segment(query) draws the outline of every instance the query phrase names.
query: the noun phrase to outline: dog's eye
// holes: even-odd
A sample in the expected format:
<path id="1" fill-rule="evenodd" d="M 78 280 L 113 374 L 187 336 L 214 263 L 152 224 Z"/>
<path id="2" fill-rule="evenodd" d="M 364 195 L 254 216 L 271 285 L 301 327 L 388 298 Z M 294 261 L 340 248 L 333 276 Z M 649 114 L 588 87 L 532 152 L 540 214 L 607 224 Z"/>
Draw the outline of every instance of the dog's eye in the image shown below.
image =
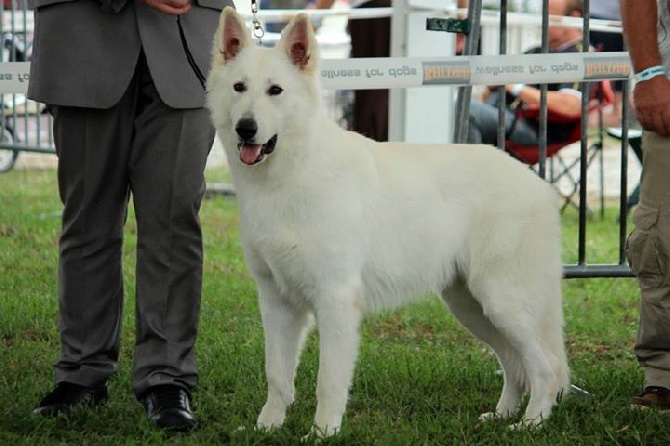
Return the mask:
<path id="1" fill-rule="evenodd" d="M 283 91 L 284 90 L 280 87 L 276 85 L 272 85 L 268 90 L 268 94 L 271 96 L 275 96 L 280 95 Z"/>
<path id="2" fill-rule="evenodd" d="M 242 82 L 237 82 L 233 85 L 233 89 L 237 92 L 243 92 L 247 90 L 246 85 Z"/>

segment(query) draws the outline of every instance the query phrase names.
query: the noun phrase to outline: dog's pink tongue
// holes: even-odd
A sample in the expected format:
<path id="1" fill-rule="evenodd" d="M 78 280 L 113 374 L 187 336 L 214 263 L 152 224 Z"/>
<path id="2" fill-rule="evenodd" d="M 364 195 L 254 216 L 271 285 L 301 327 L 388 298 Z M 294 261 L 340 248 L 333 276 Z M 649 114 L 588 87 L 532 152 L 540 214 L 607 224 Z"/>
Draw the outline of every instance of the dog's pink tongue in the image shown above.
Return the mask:
<path id="1" fill-rule="evenodd" d="M 261 144 L 251 144 L 245 143 L 240 146 L 240 158 L 242 162 L 248 165 L 254 164 L 260 155 L 261 150 L 262 146 Z"/>

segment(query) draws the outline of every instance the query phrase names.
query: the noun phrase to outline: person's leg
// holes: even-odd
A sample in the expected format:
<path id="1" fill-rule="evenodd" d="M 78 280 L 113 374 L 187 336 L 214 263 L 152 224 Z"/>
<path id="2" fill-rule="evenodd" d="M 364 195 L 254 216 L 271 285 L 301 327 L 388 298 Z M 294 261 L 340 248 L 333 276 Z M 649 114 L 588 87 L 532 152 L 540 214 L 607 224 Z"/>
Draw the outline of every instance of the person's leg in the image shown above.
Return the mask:
<path id="1" fill-rule="evenodd" d="M 497 145 L 498 141 L 498 108 L 491 105 L 473 101 L 470 105 L 470 116 L 468 142 L 474 144 L 482 143 L 485 144 Z M 517 143 L 533 145 L 538 143 L 537 131 L 523 119 L 515 119 L 514 113 L 510 110 L 506 110 L 505 115 L 505 127 L 506 139 Z"/>
<path id="2" fill-rule="evenodd" d="M 90 387 L 104 385 L 117 368 L 122 318 L 123 290 L 121 264 L 123 229 L 126 216 L 128 195 L 127 166 L 129 139 L 132 129 L 132 122 L 124 111 L 132 93 L 132 87 L 119 104 L 111 109 L 97 110 L 66 107 L 51 107 L 54 117 L 54 140 L 58 155 L 58 175 L 60 196 L 63 203 L 62 231 L 59 242 L 59 326 L 61 338 L 61 356 L 55 367 L 55 381 L 73 383 Z"/>
<path id="3" fill-rule="evenodd" d="M 377 141 L 388 141 L 389 90 L 385 89 L 375 90 L 355 90 L 354 95 L 354 104 L 353 108 L 354 122 L 354 129 L 358 132 Z M 390 17 L 373 19 L 353 20 L 348 23 L 348 29 L 351 40 L 351 57 L 356 58 L 379 57 L 388 57 L 390 53 Z M 372 0 L 360 6 L 366 8 L 391 6 L 389 0 Z"/>
<path id="4" fill-rule="evenodd" d="M 353 108 L 354 122 L 354 130 L 376 141 L 383 142 L 388 140 L 388 114 L 389 94 L 388 90 L 378 89 L 380 90 L 356 90 L 354 93 L 354 104 Z"/>
<path id="5" fill-rule="evenodd" d="M 33 412 L 38 415 L 53 416 L 78 406 L 102 404 L 107 398 L 107 381 L 117 369 L 123 311 L 122 245 L 129 193 L 128 176 L 128 162 L 133 131 L 132 118 L 137 84 L 133 81 L 119 103 L 105 110 L 58 106 L 48 107 L 53 116 L 54 141 L 58 158 L 58 181 L 60 198 L 63 203 L 62 228 L 59 244 L 59 271 L 58 290 L 61 355 L 54 368 L 56 386 L 37 405 Z"/>
<path id="6" fill-rule="evenodd" d="M 640 202 L 634 213 L 634 221 L 635 227 L 628 239 L 626 247 L 629 262 L 638 280 L 641 291 L 641 302 L 639 328 L 634 350 L 636 357 L 645 370 L 645 388 L 658 387 L 670 389 L 670 177 L 667 173 L 670 168 L 670 140 L 651 132 L 645 132 L 643 136 L 643 151 L 644 155 L 643 170 L 640 185 Z"/>
<path id="7" fill-rule="evenodd" d="M 214 132 L 206 108 L 179 110 L 168 107 L 161 101 L 145 65 L 141 75 L 140 91 L 135 118 L 135 135 L 130 163 L 130 181 L 138 228 L 137 265 L 137 297 L 136 344 L 133 383 L 133 391 L 139 399 L 152 387 L 162 385 L 175 385 L 187 390 L 197 386 L 197 373 L 194 347 L 198 325 L 200 305 L 203 255 L 199 211 L 205 189 L 204 170 L 208 154 L 213 144 Z"/>
<path id="8" fill-rule="evenodd" d="M 496 107 L 478 102 L 473 101 L 470 105 L 469 116 L 469 126 L 468 143 L 475 144 L 497 144 L 498 111 Z"/>

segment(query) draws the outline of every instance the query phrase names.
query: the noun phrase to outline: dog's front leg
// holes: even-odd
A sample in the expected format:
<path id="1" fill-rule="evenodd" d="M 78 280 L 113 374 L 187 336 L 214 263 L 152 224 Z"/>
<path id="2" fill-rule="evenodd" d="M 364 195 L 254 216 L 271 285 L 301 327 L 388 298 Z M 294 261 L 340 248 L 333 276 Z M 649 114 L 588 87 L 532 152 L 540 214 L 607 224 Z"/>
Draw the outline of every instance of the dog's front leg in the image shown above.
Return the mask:
<path id="1" fill-rule="evenodd" d="M 281 426 L 284 421 L 287 409 L 292 403 L 294 399 L 294 379 L 301 349 L 305 338 L 309 323 L 309 312 L 304 308 L 298 308 L 288 301 L 282 298 L 274 282 L 269 281 L 258 281 L 260 306 L 265 338 L 265 364 L 268 387 L 267 401 L 261 411 L 257 421 L 257 428 L 265 430 Z"/>
<path id="2" fill-rule="evenodd" d="M 336 434 L 339 430 L 346 407 L 349 389 L 358 353 L 360 337 L 359 331 L 363 312 L 363 299 L 360 287 L 350 287 L 322 296 L 315 309 L 319 333 L 320 347 L 320 356 L 317 389 L 317 397 L 318 403 L 312 433 L 320 437 Z"/>

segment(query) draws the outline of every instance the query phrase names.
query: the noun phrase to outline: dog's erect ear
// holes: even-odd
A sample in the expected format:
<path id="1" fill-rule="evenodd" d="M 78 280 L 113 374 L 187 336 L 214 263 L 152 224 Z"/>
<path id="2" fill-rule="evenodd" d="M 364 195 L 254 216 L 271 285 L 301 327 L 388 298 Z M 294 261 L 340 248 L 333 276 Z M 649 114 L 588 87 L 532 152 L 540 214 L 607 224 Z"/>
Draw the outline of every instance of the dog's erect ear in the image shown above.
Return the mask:
<path id="1" fill-rule="evenodd" d="M 296 15 L 284 29 L 282 35 L 280 42 L 290 61 L 296 66 L 305 71 L 312 70 L 316 63 L 318 49 L 312 25 L 307 14 L 301 13 Z"/>
<path id="2" fill-rule="evenodd" d="M 240 51 L 249 43 L 250 38 L 249 31 L 241 15 L 236 12 L 232 7 L 226 6 L 220 15 L 219 24 L 215 38 L 215 46 L 218 53 L 222 55 L 224 62 L 235 58 Z"/>

